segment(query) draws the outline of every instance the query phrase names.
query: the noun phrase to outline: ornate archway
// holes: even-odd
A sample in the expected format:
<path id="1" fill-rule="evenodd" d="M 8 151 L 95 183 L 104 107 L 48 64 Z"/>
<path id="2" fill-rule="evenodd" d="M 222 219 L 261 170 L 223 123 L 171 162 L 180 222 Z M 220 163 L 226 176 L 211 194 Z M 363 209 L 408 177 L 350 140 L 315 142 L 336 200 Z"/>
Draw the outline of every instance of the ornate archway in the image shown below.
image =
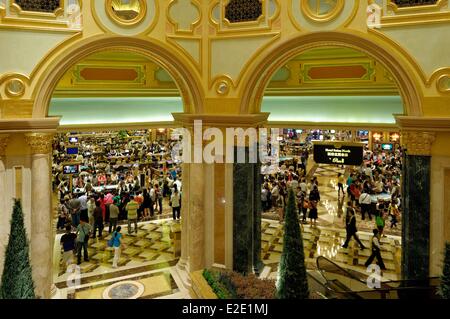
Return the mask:
<path id="1" fill-rule="evenodd" d="M 76 63 L 92 54 L 102 51 L 108 50 L 127 51 L 142 54 L 166 70 L 173 79 L 177 86 L 183 100 L 184 112 L 189 113 L 202 113 L 203 107 L 203 94 L 199 80 L 195 77 L 195 72 L 192 70 L 161 43 L 153 39 L 147 39 L 109 35 L 102 35 L 92 37 L 77 43 L 61 53 L 55 53 L 57 56 L 39 79 L 34 92 L 33 118 L 43 118 L 48 116 L 48 111 L 50 102 L 53 92 L 59 81 L 66 71 Z"/>
<path id="2" fill-rule="evenodd" d="M 362 52 L 373 58 L 382 64 L 385 68 L 391 72 L 398 86 L 399 90 L 404 102 L 404 114 L 415 116 L 422 116 L 421 97 L 421 92 L 420 87 L 412 70 L 408 68 L 408 57 L 404 57 L 404 62 L 397 56 L 402 56 L 402 53 L 398 52 L 394 54 L 385 48 L 393 45 L 386 43 L 385 47 L 378 43 L 381 41 L 369 40 L 368 37 L 376 38 L 373 36 L 368 36 L 364 37 L 360 34 L 345 32 L 317 32 L 294 37 L 273 48 L 256 63 L 250 71 L 245 81 L 246 85 L 243 89 L 240 110 L 241 114 L 258 113 L 260 112 L 265 90 L 274 74 L 286 63 L 292 58 L 309 49 L 326 46 L 337 46 L 351 48 Z"/>

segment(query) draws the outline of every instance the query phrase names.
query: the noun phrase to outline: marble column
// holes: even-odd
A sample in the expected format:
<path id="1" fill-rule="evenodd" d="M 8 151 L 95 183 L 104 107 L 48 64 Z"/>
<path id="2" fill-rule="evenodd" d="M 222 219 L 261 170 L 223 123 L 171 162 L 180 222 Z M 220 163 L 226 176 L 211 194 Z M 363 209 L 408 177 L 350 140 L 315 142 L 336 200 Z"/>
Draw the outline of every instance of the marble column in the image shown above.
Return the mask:
<path id="1" fill-rule="evenodd" d="M 189 226 L 188 242 L 189 248 L 189 270 L 191 272 L 203 269 L 205 264 L 205 232 L 208 231 L 213 232 L 213 229 L 205 229 L 204 225 L 205 221 L 204 198 L 205 194 L 204 179 L 204 164 L 187 164 L 190 165 L 189 179 L 188 181 L 190 190 L 189 191 L 189 216 L 188 220 Z M 183 184 L 185 180 L 183 176 Z"/>
<path id="2" fill-rule="evenodd" d="M 404 155 L 402 197 L 403 202 L 402 225 L 402 278 L 406 280 L 424 280 L 429 277 L 430 269 L 429 265 L 430 253 L 430 202 L 431 146 L 435 138 L 435 134 L 427 132 L 408 131 L 402 133 L 405 152 Z"/>
<path id="3" fill-rule="evenodd" d="M 182 168 L 183 188 L 182 193 L 181 216 L 181 256 L 177 265 L 177 269 L 180 277 L 183 281 L 183 284 L 188 287 L 190 286 L 190 278 L 188 275 L 190 271 L 189 268 L 189 234 L 190 228 L 189 222 L 190 216 L 189 211 L 189 204 L 190 188 L 188 184 L 190 177 L 190 164 L 182 164 Z"/>
<path id="4" fill-rule="evenodd" d="M 51 187 L 51 170 L 50 155 L 52 147 L 53 134 L 32 133 L 25 135 L 27 141 L 30 146 L 32 155 L 32 171 L 31 175 L 32 183 L 31 210 L 31 261 L 36 295 L 45 299 L 50 298 L 52 286 L 52 267 L 53 243 L 54 239 L 52 226 Z"/>
<path id="5" fill-rule="evenodd" d="M 6 169 L 4 161 L 5 159 L 6 149 L 9 139 L 9 135 L 5 134 L 0 134 L 0 207 L 1 211 L 0 228 L 0 278 L 3 271 L 4 261 L 4 254 L 6 247 L 8 239 L 9 227 L 9 212 L 7 215 L 7 208 L 5 204 L 8 200 L 5 198 L 6 190 Z M 8 216 L 8 218 L 5 217 Z"/>
<path id="6" fill-rule="evenodd" d="M 233 175 L 233 232 L 234 236 L 233 241 L 233 270 L 246 274 L 254 272 L 258 272 L 262 270 L 262 265 L 260 257 L 261 251 L 261 205 L 260 200 L 261 196 L 260 165 L 248 162 L 248 148 L 246 148 L 246 159 L 247 163 L 238 163 L 234 164 Z"/>

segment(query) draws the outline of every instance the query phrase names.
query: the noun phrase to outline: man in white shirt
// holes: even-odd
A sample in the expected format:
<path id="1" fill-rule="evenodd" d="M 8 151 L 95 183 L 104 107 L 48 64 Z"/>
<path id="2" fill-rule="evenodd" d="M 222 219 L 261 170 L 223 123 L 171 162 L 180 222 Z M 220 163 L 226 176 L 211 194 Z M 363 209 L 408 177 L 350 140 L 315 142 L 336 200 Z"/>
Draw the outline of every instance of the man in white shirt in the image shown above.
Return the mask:
<path id="1" fill-rule="evenodd" d="M 178 191 L 182 191 L 182 183 L 179 179 L 175 178 L 174 184 L 178 186 L 177 187 Z"/>
<path id="2" fill-rule="evenodd" d="M 301 183 L 300 182 L 299 187 L 302 189 L 300 190 L 306 194 L 307 192 L 307 186 L 305 178 L 302 178 Z"/>
<path id="3" fill-rule="evenodd" d="M 272 205 L 273 207 L 277 207 L 277 203 L 279 196 L 279 187 L 277 183 L 275 183 L 273 188 L 272 189 Z"/>
<path id="4" fill-rule="evenodd" d="M 364 192 L 360 195 L 359 199 L 359 203 L 361 207 L 362 220 L 365 220 L 365 214 L 368 213 L 369 219 L 372 220 L 371 212 L 370 208 L 371 204 L 371 197 L 369 193 L 365 192 Z"/>

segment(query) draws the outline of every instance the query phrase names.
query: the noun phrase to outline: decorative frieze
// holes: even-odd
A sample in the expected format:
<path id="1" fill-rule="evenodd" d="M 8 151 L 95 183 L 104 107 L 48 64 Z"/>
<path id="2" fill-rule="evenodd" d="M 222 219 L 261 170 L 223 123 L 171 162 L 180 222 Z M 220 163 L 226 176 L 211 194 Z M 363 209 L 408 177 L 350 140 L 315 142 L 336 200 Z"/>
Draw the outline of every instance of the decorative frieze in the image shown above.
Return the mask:
<path id="1" fill-rule="evenodd" d="M 9 139 L 9 135 L 7 134 L 0 134 L 0 156 L 5 155 L 5 154 Z"/>
<path id="2" fill-rule="evenodd" d="M 392 0 L 391 2 L 395 3 L 398 7 L 412 7 L 428 5 L 433 5 L 437 4 L 438 0 Z"/>
<path id="3" fill-rule="evenodd" d="M 407 151 L 407 155 L 430 156 L 431 152 L 432 145 L 436 138 L 436 133 L 432 132 L 410 131 L 402 131 L 402 138 L 403 144 Z"/>
<path id="4" fill-rule="evenodd" d="M 51 153 L 52 149 L 53 138 L 53 134 L 41 133 L 32 133 L 30 134 L 26 134 L 25 137 L 31 149 L 32 154 L 46 154 Z"/>

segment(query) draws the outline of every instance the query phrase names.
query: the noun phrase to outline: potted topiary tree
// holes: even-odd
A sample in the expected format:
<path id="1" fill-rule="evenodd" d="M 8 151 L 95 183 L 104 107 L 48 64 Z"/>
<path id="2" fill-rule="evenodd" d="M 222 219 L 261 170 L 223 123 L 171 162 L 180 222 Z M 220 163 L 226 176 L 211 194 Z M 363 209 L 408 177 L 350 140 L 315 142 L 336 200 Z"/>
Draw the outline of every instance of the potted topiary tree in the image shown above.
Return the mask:
<path id="1" fill-rule="evenodd" d="M 8 243 L 5 254 L 4 268 L 1 280 L 0 293 L 0 298 L 5 299 L 35 299 L 34 285 L 32 277 L 32 271 L 29 259 L 29 246 L 25 228 L 22 209 L 20 200 L 16 199 L 15 200 L 11 222 L 11 229 Z"/>
<path id="2" fill-rule="evenodd" d="M 304 257 L 303 242 L 298 217 L 296 212 L 295 197 L 293 189 L 289 189 L 288 199 L 285 216 L 283 251 L 281 256 L 281 260 L 279 268 L 279 278 L 277 284 L 277 297 L 280 299 L 305 299 L 309 298 L 309 292 L 305 262 Z"/>
<path id="3" fill-rule="evenodd" d="M 446 244 L 445 251 L 445 255 L 443 269 L 443 273 L 441 277 L 441 281 L 439 289 L 439 295 L 444 299 L 450 299 L 450 244 L 448 241 Z"/>

